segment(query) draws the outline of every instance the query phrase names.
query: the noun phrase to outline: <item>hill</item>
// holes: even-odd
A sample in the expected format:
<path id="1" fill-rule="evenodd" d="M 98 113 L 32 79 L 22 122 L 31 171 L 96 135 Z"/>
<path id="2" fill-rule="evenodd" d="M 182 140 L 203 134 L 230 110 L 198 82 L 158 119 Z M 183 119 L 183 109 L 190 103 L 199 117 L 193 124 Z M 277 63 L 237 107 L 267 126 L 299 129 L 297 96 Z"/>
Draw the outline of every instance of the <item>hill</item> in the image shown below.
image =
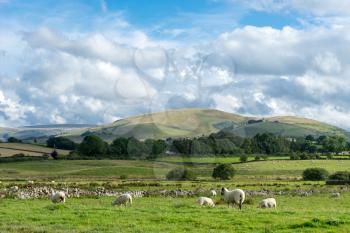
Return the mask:
<path id="1" fill-rule="evenodd" d="M 243 137 L 250 137 L 260 133 L 268 132 L 283 136 L 294 137 L 303 137 L 310 134 L 315 136 L 322 135 L 340 135 L 349 139 L 348 133 L 344 130 L 334 126 L 310 119 L 290 116 L 282 116 L 258 119 L 260 118 L 248 117 L 244 116 L 211 109 L 179 109 L 147 114 L 123 119 L 108 125 L 92 128 L 86 131 L 81 130 L 74 133 L 69 133 L 65 135 L 76 141 L 80 141 L 85 135 L 93 134 L 101 137 L 108 141 L 110 141 L 117 137 L 128 137 L 133 136 L 139 139 L 153 138 L 184 137 L 193 137 L 210 134 L 222 130 L 232 132 Z"/>

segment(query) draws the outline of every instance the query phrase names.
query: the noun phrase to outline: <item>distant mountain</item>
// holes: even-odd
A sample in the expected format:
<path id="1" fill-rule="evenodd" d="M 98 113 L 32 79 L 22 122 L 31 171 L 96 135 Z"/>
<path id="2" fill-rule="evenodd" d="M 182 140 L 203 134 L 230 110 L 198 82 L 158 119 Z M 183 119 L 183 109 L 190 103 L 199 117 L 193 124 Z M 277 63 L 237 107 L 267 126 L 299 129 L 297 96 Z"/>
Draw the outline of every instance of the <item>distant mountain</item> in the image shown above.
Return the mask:
<path id="1" fill-rule="evenodd" d="M 101 137 L 108 141 L 110 141 L 117 137 L 128 137 L 133 136 L 139 139 L 154 138 L 183 137 L 193 137 L 210 134 L 221 130 L 232 132 L 243 137 L 250 137 L 260 133 L 268 132 L 289 137 L 303 137 L 310 134 L 315 136 L 322 135 L 340 135 L 350 139 L 349 134 L 344 130 L 334 126 L 309 119 L 289 116 L 284 116 L 265 118 L 248 117 L 216 110 L 208 109 L 180 109 L 141 115 L 119 120 L 111 124 L 93 128 L 81 133 L 80 135 L 76 134 L 68 133 L 67 136 L 76 141 L 80 141 L 85 135 L 93 134 Z"/>
<path id="2" fill-rule="evenodd" d="M 80 124 L 60 124 L 58 125 L 43 125 L 29 126 L 25 126 L 17 128 L 0 128 L 0 138 L 1 140 L 5 140 L 10 137 L 15 137 L 22 140 L 28 140 L 39 139 L 46 140 L 48 137 L 60 135 L 68 133 L 68 132 L 73 133 L 77 130 L 82 130 L 84 131 L 92 127 L 96 127 L 96 125 Z"/>
<path id="3" fill-rule="evenodd" d="M 280 116 L 264 118 L 248 117 L 216 110 L 208 109 L 178 109 L 135 116 L 119 120 L 110 124 L 99 126 L 70 124 L 64 125 L 52 125 L 32 126 L 13 129 L 5 128 L 0 128 L 0 138 L 7 138 L 11 136 L 26 140 L 40 139 L 44 141 L 50 136 L 63 136 L 68 137 L 75 141 L 81 141 L 87 135 L 96 135 L 102 137 L 104 140 L 111 141 L 117 137 L 135 137 L 139 139 L 155 138 L 156 139 L 164 139 L 170 137 L 176 138 L 181 137 L 194 137 L 211 134 L 221 130 L 233 133 L 243 137 L 251 137 L 259 133 L 269 132 L 278 135 L 290 137 L 303 137 L 310 134 L 315 136 L 322 135 L 340 135 L 350 139 L 350 134 L 344 130 L 328 124 L 309 119 L 290 116 Z"/>

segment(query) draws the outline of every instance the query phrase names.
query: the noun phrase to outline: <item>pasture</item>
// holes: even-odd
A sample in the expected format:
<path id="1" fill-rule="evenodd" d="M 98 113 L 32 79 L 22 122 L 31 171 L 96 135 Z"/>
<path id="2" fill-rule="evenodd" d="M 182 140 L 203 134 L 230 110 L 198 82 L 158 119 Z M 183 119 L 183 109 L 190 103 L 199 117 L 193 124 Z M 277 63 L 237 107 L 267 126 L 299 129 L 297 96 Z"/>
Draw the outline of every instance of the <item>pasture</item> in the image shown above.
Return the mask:
<path id="1" fill-rule="evenodd" d="M 34 144 L 16 143 L 0 143 L 0 155 L 3 157 L 7 157 L 12 156 L 16 154 L 22 154 L 30 156 L 41 156 L 44 154 L 50 154 L 53 150 L 54 149 Z M 68 155 L 70 151 L 66 150 L 61 150 L 57 149 L 58 154 L 63 155 Z"/>
<path id="2" fill-rule="evenodd" d="M 21 199 L 8 197 L 0 199 L 0 232 L 58 232 L 200 232 L 336 232 L 350 232 L 350 194 L 347 186 L 329 186 L 322 182 L 301 181 L 302 170 L 311 167 L 321 167 L 331 172 L 349 170 L 350 160 L 307 160 L 301 161 L 283 160 L 254 161 L 246 163 L 233 163 L 237 173 L 231 181 L 218 181 L 211 178 L 212 170 L 217 162 L 208 157 L 203 159 L 193 159 L 190 164 L 180 162 L 181 158 L 171 157 L 167 160 L 157 161 L 96 160 L 54 160 L 0 163 L 0 191 L 15 185 L 22 189 L 29 186 L 48 187 L 58 190 L 70 187 L 76 187 L 87 190 L 94 190 L 104 188 L 120 192 L 136 190 L 156 191 L 181 189 L 192 190 L 227 187 L 253 191 L 269 190 L 277 201 L 277 210 L 256 208 L 259 201 L 266 197 L 257 195 L 248 196 L 241 212 L 236 208 L 228 209 L 218 195 L 215 199 L 216 208 L 200 207 L 197 203 L 197 197 L 183 197 L 157 196 L 135 198 L 132 207 L 112 207 L 111 203 L 115 197 L 95 196 L 68 197 L 66 204 L 53 204 L 47 199 Z M 169 170 L 183 166 L 192 169 L 199 178 L 195 181 L 165 181 L 165 175 Z M 335 199 L 330 197 L 331 192 L 341 192 L 341 198 Z M 218 161 L 231 163 L 233 158 L 218 157 Z M 312 190 L 316 192 L 309 196 L 302 196 L 302 192 Z M 28 184 L 27 180 L 34 180 L 34 184 Z M 127 179 L 119 179 L 123 175 L 127 175 Z"/>
<path id="3" fill-rule="evenodd" d="M 122 175 L 127 175 L 129 179 L 164 179 L 167 172 L 176 167 L 186 167 L 192 169 L 200 181 L 214 181 L 211 177 L 213 168 L 215 167 L 215 161 L 210 163 L 209 158 L 205 164 L 192 162 L 190 165 L 179 162 L 144 161 L 132 160 L 56 160 L 0 163 L 0 176 L 2 180 L 35 179 L 42 180 L 40 179 L 77 180 L 116 180 Z M 324 168 L 331 173 L 338 171 L 348 170 L 350 167 L 350 160 L 270 160 L 268 161 L 261 161 L 245 163 L 236 163 L 232 165 L 236 170 L 236 175 L 232 181 L 293 181 L 300 179 L 304 169 L 311 167 L 317 167 Z M 218 160 L 224 160 L 228 158 L 218 158 Z"/>
<path id="4" fill-rule="evenodd" d="M 14 232 L 18 233 L 39 232 L 175 232 L 301 232 L 348 232 L 350 228 L 350 218 L 349 211 L 350 195 L 343 195 L 341 199 L 331 201 L 328 195 L 321 194 L 308 197 L 277 196 L 278 210 L 256 208 L 258 202 L 262 198 L 254 197 L 252 203 L 244 205 L 242 212 L 235 208 L 229 208 L 224 204 L 219 204 L 214 208 L 197 206 L 196 197 L 190 198 L 147 197 L 134 199 L 133 207 L 111 207 L 112 198 L 108 197 L 98 198 L 71 198 L 64 204 L 55 205 L 47 200 L 20 200 L 6 199 L 0 200 L 0 232 Z"/>

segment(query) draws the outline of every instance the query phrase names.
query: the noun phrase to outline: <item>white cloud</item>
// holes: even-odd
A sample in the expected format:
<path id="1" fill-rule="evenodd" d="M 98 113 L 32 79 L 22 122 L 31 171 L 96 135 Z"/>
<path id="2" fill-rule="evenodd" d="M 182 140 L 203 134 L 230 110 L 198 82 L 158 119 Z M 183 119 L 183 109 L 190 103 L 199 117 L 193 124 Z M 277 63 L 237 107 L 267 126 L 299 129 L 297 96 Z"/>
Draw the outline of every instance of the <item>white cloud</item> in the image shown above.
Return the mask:
<path id="1" fill-rule="evenodd" d="M 320 26 L 303 29 L 289 27 L 279 28 L 246 26 L 221 34 L 217 39 L 196 44 L 176 43 L 164 40 L 154 40 L 143 31 L 125 26 L 126 28 L 110 31 L 88 32 L 79 34 L 55 31 L 46 27 L 19 33 L 0 34 L 0 40 L 7 43 L 6 54 L 11 62 L 0 63 L 0 94 L 0 124 L 13 125 L 75 122 L 79 123 L 107 123 L 125 116 L 169 108 L 192 107 L 211 107 L 227 111 L 253 115 L 298 115 L 312 117 L 350 129 L 346 119 L 350 114 L 346 109 L 350 108 L 348 87 L 350 83 L 349 49 L 350 31 L 346 25 L 333 27 Z"/>

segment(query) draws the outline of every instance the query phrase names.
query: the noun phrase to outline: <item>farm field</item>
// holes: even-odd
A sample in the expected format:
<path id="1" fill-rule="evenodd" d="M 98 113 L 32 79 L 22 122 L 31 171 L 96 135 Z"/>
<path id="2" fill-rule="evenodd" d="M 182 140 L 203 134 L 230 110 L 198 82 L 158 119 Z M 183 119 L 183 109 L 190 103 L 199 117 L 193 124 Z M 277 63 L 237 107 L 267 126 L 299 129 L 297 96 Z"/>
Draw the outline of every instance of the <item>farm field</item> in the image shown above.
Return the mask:
<path id="1" fill-rule="evenodd" d="M 0 143 L 0 152 L 1 156 L 6 157 L 12 156 L 13 155 L 23 153 L 21 154 L 32 156 L 41 156 L 44 154 L 50 154 L 53 150 L 54 149 L 42 146 L 30 144 L 20 143 Z M 70 151 L 66 150 L 61 150 L 57 149 L 56 151 L 61 155 L 68 155 Z"/>
<path id="2" fill-rule="evenodd" d="M 188 163 L 240 163 L 240 158 L 238 154 L 237 156 L 227 157 L 210 156 L 206 157 L 191 157 L 171 156 L 165 157 L 157 159 L 157 161 L 167 162 Z M 289 157 L 285 156 L 271 156 L 273 157 L 268 157 L 267 161 L 268 160 L 289 160 Z M 254 161 L 255 156 L 249 156 L 247 161 Z"/>
<path id="3" fill-rule="evenodd" d="M 126 175 L 131 179 L 164 179 L 167 172 L 176 167 L 187 167 L 193 170 L 200 180 L 214 181 L 211 176 L 215 164 L 191 164 L 191 166 L 175 162 L 142 161 L 132 160 L 59 160 L 57 161 L 51 160 L 45 161 L 32 161 L 22 162 L 0 163 L 0 177 L 4 180 L 29 179 L 54 179 L 69 180 L 73 179 L 80 180 L 118 180 L 121 175 Z M 330 172 L 350 170 L 350 160 L 272 160 L 270 161 L 263 161 L 244 163 L 237 163 L 232 165 L 237 171 L 233 181 L 257 181 L 296 180 L 301 178 L 302 172 L 305 168 L 316 167 L 324 168 Z"/>
<path id="4" fill-rule="evenodd" d="M 330 197 L 324 194 L 307 197 L 277 196 L 278 205 L 277 210 L 255 208 L 262 197 L 254 197 L 250 203 L 243 206 L 244 210 L 240 211 L 236 208 L 229 208 L 224 204 L 219 204 L 215 208 L 201 207 L 197 204 L 196 197 L 186 198 L 147 197 L 135 199 L 132 207 L 112 207 L 111 202 L 115 199 L 111 197 L 95 198 L 69 198 L 65 204 L 54 205 L 48 199 L 20 200 L 6 199 L 0 200 L 0 232 L 26 233 L 31 232 L 134 232 L 259 232 L 329 232 L 345 233 L 349 232 L 350 226 L 349 204 L 350 198 L 349 194 L 344 194 L 341 199 L 332 201 L 332 205 L 329 205 Z"/>

